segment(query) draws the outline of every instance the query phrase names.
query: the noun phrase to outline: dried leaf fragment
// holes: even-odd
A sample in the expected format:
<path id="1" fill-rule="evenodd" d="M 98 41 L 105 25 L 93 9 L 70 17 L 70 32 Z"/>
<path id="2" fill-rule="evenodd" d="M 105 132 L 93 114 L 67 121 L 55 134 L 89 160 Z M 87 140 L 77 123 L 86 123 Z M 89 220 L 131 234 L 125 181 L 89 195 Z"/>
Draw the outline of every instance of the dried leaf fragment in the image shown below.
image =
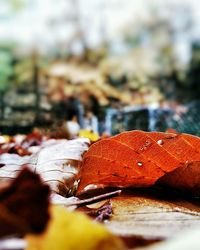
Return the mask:
<path id="1" fill-rule="evenodd" d="M 27 168 L 24 168 L 15 179 L 6 186 L 0 189 L 0 211 L 1 209 L 0 218 L 0 236 L 3 236 L 13 234 L 23 234 L 28 232 L 32 232 L 39 233 L 43 231 L 46 225 L 49 218 L 48 205 L 49 207 L 49 195 L 50 191 L 48 186 L 43 184 L 39 176 L 31 171 Z"/>

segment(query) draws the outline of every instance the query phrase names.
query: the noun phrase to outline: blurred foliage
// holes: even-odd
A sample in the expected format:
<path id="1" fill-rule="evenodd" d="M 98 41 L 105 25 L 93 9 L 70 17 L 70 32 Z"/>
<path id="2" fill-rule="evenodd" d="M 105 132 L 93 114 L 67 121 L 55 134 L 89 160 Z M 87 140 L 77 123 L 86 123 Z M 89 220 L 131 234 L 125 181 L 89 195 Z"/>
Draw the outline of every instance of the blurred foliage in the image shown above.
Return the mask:
<path id="1" fill-rule="evenodd" d="M 25 8 L 26 0 L 0 0 L 0 4 L 2 4 L 2 3 L 7 5 L 9 7 L 9 11 L 14 12 L 18 12 L 22 10 L 23 10 L 24 6 Z"/>
<path id="2" fill-rule="evenodd" d="M 21 84 L 26 83 L 31 81 L 33 77 L 33 71 L 34 63 L 31 57 L 26 57 L 28 58 L 24 58 L 16 63 L 14 67 L 15 81 L 17 84 Z"/>
<path id="3" fill-rule="evenodd" d="M 14 11 L 20 11 L 24 8 L 25 2 L 24 0 L 10 0 L 11 4 L 10 2 L 11 6 L 11 9 Z"/>
<path id="4" fill-rule="evenodd" d="M 8 51 L 0 50 L 0 90 L 1 92 L 5 92 L 9 86 L 11 82 L 11 77 L 13 73 L 12 60 L 12 54 Z"/>
<path id="5" fill-rule="evenodd" d="M 195 42 L 192 47 L 192 56 L 189 65 L 187 73 L 186 81 L 187 85 L 187 94 L 189 98 L 189 101 L 194 100 L 199 100 L 200 96 L 200 42 Z"/>

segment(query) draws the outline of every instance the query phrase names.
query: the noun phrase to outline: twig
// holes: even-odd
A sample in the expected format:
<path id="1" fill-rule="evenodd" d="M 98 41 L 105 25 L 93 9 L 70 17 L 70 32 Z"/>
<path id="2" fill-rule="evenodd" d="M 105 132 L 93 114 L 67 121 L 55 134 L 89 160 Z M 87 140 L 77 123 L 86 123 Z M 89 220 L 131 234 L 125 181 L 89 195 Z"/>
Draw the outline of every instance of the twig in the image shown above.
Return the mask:
<path id="1" fill-rule="evenodd" d="M 78 207 L 87 205 L 92 204 L 96 202 L 98 202 L 102 200 L 108 199 L 119 195 L 121 194 L 121 190 L 117 190 L 112 192 L 111 192 L 96 196 L 91 198 L 80 200 L 71 201 L 67 200 L 63 200 L 63 202 L 59 202 L 60 205 L 73 206 L 78 206 Z"/>

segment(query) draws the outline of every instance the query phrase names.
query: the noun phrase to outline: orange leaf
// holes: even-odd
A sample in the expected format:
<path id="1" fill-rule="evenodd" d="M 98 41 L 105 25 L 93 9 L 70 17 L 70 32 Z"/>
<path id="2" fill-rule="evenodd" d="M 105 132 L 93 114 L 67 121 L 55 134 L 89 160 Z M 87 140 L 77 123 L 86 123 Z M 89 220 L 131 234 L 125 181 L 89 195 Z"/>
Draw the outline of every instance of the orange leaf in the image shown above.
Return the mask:
<path id="1" fill-rule="evenodd" d="M 163 183 L 183 189 L 192 189 L 197 186 L 200 190 L 200 138 L 186 134 L 180 134 L 136 131 L 125 132 L 120 134 L 94 143 L 84 155 L 81 170 L 80 177 L 81 177 L 78 189 L 78 193 L 81 193 L 85 191 L 87 186 L 91 184 L 106 187 L 145 187 L 153 185 L 162 177 L 161 185 Z M 165 180 L 164 176 L 168 176 L 170 172 L 170 176 Z M 181 178 L 179 181 L 179 175 L 180 174 Z"/>

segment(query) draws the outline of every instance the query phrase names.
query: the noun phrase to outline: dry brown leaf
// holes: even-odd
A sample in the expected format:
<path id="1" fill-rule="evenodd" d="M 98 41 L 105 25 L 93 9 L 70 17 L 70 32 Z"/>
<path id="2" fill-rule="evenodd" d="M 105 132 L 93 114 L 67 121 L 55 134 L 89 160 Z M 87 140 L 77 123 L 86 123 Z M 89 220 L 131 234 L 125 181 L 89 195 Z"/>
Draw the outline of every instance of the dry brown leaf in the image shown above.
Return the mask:
<path id="1" fill-rule="evenodd" d="M 89 145 L 89 140 L 85 138 L 80 138 L 73 140 L 52 140 L 48 141 L 43 145 L 39 151 L 31 156 L 26 156 L 22 157 L 18 155 L 12 154 L 4 154 L 0 156 L 0 162 L 2 166 L 0 169 L 0 182 L 9 179 L 13 179 L 20 170 L 22 165 L 28 164 L 32 170 L 40 174 L 44 182 L 50 184 L 51 190 L 62 195 L 66 196 L 71 189 L 72 189 L 78 173 L 79 171 L 79 164 L 82 158 L 82 154 L 88 149 Z"/>
<path id="2" fill-rule="evenodd" d="M 113 212 L 113 215 L 110 220 L 106 225 L 113 233 L 124 238 L 124 240 L 128 242 L 129 246 L 135 247 L 170 238 L 175 235 L 182 232 L 186 229 L 192 228 L 196 226 L 200 226 L 200 202 L 196 201 L 188 201 L 179 196 L 173 195 L 172 196 L 164 194 L 161 191 L 153 191 L 145 194 L 145 192 L 129 191 L 124 192 L 121 196 L 115 197 L 111 199 Z"/>
<path id="3" fill-rule="evenodd" d="M 42 183 L 40 177 L 25 167 L 13 181 L 9 182 L 7 186 L 1 186 L 0 191 L 0 236 L 4 236 L 12 234 L 22 234 L 30 232 L 37 233 L 41 233 L 44 229 L 46 225 L 49 218 L 48 205 L 49 207 L 49 195 L 50 191 L 48 186 Z"/>

